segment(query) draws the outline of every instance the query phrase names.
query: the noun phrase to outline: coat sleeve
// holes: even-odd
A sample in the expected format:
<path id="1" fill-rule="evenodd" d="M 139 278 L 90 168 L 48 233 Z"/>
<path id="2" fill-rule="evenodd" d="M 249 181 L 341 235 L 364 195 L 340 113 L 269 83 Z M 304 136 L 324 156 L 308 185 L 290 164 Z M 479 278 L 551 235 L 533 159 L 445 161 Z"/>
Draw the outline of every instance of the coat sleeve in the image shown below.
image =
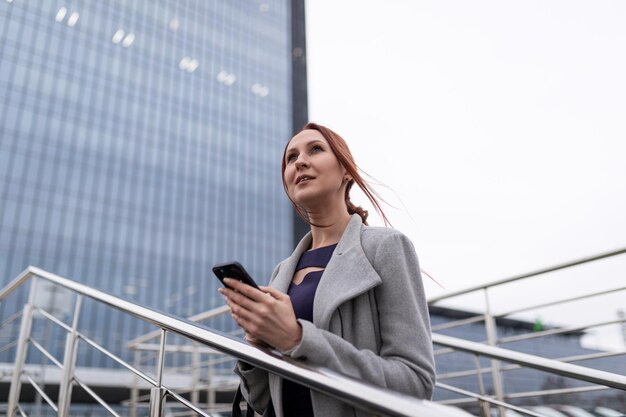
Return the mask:
<path id="1" fill-rule="evenodd" d="M 375 256 L 368 256 L 383 283 L 374 289 L 376 298 L 380 327 L 380 353 L 358 349 L 349 342 L 334 334 L 318 328 L 309 321 L 299 320 L 303 330 L 302 342 L 289 354 L 292 358 L 304 360 L 313 365 L 326 367 L 373 384 L 426 399 L 431 399 L 435 380 L 434 362 L 431 338 L 430 325 L 418 260 L 412 244 L 408 238 L 399 232 L 387 234 L 376 243 Z"/>
<path id="2" fill-rule="evenodd" d="M 268 372 L 238 360 L 234 372 L 241 378 L 241 389 L 243 397 L 252 407 L 256 411 L 262 411 L 266 409 L 269 403 L 270 398 Z M 279 270 L 280 264 L 275 267 L 271 277 L 270 282 L 275 278 Z"/>

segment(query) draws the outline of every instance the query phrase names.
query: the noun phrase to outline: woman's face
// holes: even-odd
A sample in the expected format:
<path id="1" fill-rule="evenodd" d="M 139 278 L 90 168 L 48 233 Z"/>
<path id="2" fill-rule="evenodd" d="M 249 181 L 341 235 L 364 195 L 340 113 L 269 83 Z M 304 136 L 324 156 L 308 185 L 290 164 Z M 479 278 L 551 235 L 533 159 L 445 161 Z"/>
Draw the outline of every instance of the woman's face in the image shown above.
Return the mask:
<path id="1" fill-rule="evenodd" d="M 316 130 L 304 130 L 292 138 L 287 147 L 285 154 L 285 170 L 283 174 L 288 194 L 292 201 L 305 209 L 324 204 L 330 204 L 333 199 L 344 200 L 346 171 L 334 154 L 323 135 Z"/>

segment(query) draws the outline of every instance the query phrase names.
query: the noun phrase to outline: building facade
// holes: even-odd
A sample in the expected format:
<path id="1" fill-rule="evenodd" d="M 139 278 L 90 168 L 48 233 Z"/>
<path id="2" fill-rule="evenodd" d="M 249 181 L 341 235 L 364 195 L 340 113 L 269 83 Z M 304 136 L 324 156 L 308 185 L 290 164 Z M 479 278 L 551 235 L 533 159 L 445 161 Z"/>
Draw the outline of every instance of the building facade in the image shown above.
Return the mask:
<path id="1" fill-rule="evenodd" d="M 294 215 L 281 183 L 280 164 L 283 148 L 293 132 L 306 121 L 306 78 L 303 3 L 285 0 L 106 1 L 0 1 L 0 285 L 4 285 L 31 264 L 143 305 L 183 317 L 223 304 L 210 268 L 215 263 L 238 259 L 260 283 L 267 282 L 273 266 L 293 249 Z M 80 330 L 115 352 L 122 352 L 127 340 L 149 329 L 144 324 L 102 308 L 83 308 Z M 79 350 L 78 365 L 107 367 L 109 362 L 92 350 Z M 0 315 L 5 319 L 24 305 L 24 294 L 0 305 Z M 59 340 L 60 346 L 50 346 L 51 352 L 62 353 L 64 340 L 48 333 L 46 340 Z M 8 350 L 0 360 L 5 363 L 14 353 Z M 224 319 L 223 331 L 233 324 Z"/>

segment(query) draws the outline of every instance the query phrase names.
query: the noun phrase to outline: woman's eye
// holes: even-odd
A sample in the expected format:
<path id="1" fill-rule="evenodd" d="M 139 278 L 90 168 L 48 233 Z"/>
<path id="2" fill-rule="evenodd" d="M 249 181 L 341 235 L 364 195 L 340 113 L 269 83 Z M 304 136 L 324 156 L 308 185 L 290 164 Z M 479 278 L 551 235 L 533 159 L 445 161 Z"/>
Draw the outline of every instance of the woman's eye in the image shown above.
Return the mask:
<path id="1" fill-rule="evenodd" d="M 286 162 L 293 162 L 291 161 L 295 160 L 295 154 L 290 154 L 291 155 L 288 155 L 286 160 L 288 161 Z"/>
<path id="2" fill-rule="evenodd" d="M 321 146 L 317 145 L 316 145 L 312 147 L 311 152 L 323 151 L 321 150 L 323 150 Z"/>

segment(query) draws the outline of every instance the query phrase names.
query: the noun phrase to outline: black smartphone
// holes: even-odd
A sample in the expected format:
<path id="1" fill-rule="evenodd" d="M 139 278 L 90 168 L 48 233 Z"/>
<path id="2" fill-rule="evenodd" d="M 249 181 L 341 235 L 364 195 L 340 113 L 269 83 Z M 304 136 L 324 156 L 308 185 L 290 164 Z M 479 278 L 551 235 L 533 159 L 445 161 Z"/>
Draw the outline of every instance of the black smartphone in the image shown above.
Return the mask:
<path id="1" fill-rule="evenodd" d="M 224 278 L 231 278 L 239 280 L 246 284 L 252 286 L 253 288 L 260 289 L 256 283 L 247 272 L 243 266 L 239 263 L 235 261 L 231 261 L 233 262 L 228 262 L 214 265 L 212 270 L 217 277 L 222 283 L 225 287 L 229 287 L 223 281 Z"/>

